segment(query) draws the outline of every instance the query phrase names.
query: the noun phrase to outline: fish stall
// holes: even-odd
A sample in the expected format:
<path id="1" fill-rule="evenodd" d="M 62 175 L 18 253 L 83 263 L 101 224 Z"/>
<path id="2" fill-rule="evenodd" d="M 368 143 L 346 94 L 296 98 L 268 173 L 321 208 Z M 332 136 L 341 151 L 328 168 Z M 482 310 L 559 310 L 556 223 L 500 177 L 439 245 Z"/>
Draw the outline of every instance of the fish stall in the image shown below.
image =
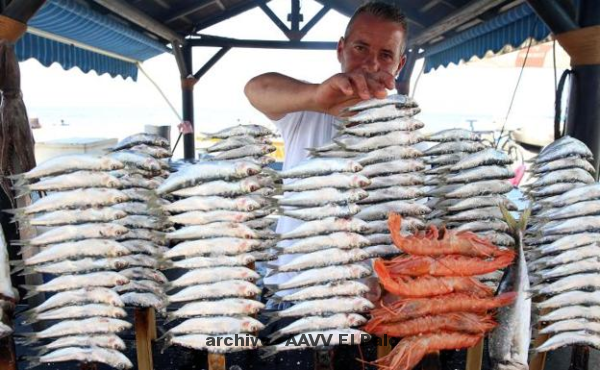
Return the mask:
<path id="1" fill-rule="evenodd" d="M 51 159 L 10 178 L 17 197 L 33 199 L 29 205 L 8 211 L 16 224 L 36 230 L 32 238 L 4 242 L 0 256 L 2 312 L 7 319 L 0 327 L 0 335 L 15 337 L 20 368 L 82 368 L 151 369 L 155 368 L 274 369 L 294 363 L 296 368 L 370 368 L 408 370 L 417 368 L 514 369 L 544 370 L 546 353 L 568 346 L 600 347 L 600 245 L 600 186 L 595 180 L 591 151 L 580 141 L 566 135 L 544 148 L 527 163 L 528 178 L 519 189 L 514 189 L 515 165 L 509 155 L 487 144 L 477 132 L 454 128 L 426 135 L 417 102 L 403 95 L 390 95 L 386 99 L 368 100 L 350 108 L 331 144 L 309 150 L 312 156 L 297 167 L 283 171 L 272 170 L 272 131 L 258 125 L 240 125 L 209 135 L 218 140 L 195 162 L 172 162 L 169 142 L 157 135 L 139 134 L 127 137 L 103 155 L 67 155 Z M 42 276 L 41 283 L 24 285 L 24 298 L 42 297 L 40 305 L 27 307 L 10 284 L 10 274 Z M 295 219 L 298 227 L 281 234 L 274 229 L 281 216 Z M 23 259 L 8 261 L 7 248 L 18 248 Z"/>

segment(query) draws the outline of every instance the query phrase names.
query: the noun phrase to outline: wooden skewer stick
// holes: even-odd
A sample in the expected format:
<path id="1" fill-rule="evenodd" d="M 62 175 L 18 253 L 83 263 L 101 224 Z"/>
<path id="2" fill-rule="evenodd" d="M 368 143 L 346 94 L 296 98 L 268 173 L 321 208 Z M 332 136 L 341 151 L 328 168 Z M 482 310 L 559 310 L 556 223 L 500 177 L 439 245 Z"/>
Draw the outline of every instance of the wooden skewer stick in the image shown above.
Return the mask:
<path id="1" fill-rule="evenodd" d="M 536 352 L 532 357 L 529 363 L 530 370 L 544 370 L 547 352 Z M 533 348 L 536 348 L 543 344 L 550 336 L 546 334 L 539 334 L 534 341 Z"/>
<path id="2" fill-rule="evenodd" d="M 95 363 L 82 363 L 80 366 L 80 370 L 97 370 L 97 364 Z"/>
<path id="3" fill-rule="evenodd" d="M 217 354 L 209 353 L 208 356 L 208 370 L 226 370 L 226 359 L 224 354 Z"/>
<path id="4" fill-rule="evenodd" d="M 379 339 L 377 347 L 377 359 L 387 356 L 391 351 L 392 347 L 390 342 L 390 338 L 386 338 L 385 336 L 381 336 L 383 337 L 379 337 Z"/>
<path id="5" fill-rule="evenodd" d="M 483 338 L 473 347 L 468 349 L 467 352 L 466 366 L 466 370 L 481 370 L 482 366 L 483 354 Z"/>
<path id="6" fill-rule="evenodd" d="M 135 308 L 135 322 L 136 344 L 138 367 L 139 370 L 153 370 L 152 341 L 156 339 L 156 335 L 155 312 L 153 308 Z"/>

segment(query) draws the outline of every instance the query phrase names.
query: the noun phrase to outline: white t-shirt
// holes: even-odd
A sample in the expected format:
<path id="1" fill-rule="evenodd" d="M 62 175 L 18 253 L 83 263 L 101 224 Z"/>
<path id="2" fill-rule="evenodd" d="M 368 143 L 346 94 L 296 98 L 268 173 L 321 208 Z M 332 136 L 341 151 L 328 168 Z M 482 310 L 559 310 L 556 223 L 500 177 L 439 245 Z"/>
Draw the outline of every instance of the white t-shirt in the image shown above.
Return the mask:
<path id="1" fill-rule="evenodd" d="M 336 131 L 334 124 L 339 121 L 336 117 L 322 113 L 305 111 L 288 114 L 279 120 L 274 122 L 278 128 L 282 136 L 284 144 L 285 156 L 283 167 L 284 171 L 294 167 L 308 158 L 309 154 L 306 148 L 312 148 L 321 146 L 330 143 Z M 281 217 L 278 222 L 276 232 L 283 233 L 293 230 L 304 222 L 287 217 Z M 266 284 L 279 284 L 289 279 L 294 273 L 288 274 L 280 274 L 263 279 Z M 287 255 L 285 259 L 279 258 L 277 264 L 285 263 L 294 258 Z"/>

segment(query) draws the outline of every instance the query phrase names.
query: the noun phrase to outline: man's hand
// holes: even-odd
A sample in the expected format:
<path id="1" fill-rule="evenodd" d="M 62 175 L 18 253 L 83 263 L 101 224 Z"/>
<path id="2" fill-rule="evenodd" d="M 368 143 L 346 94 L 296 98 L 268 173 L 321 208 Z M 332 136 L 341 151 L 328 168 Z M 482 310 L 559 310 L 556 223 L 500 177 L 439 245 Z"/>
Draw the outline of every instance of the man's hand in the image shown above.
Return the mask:
<path id="1" fill-rule="evenodd" d="M 362 100 L 374 98 L 384 98 L 388 95 L 386 89 L 394 89 L 394 76 L 385 72 L 370 73 L 362 71 L 355 71 L 350 73 L 341 73 L 333 76 L 326 80 L 317 87 L 315 97 L 315 103 L 320 111 L 333 115 L 339 116 L 343 109 L 354 105 Z"/>

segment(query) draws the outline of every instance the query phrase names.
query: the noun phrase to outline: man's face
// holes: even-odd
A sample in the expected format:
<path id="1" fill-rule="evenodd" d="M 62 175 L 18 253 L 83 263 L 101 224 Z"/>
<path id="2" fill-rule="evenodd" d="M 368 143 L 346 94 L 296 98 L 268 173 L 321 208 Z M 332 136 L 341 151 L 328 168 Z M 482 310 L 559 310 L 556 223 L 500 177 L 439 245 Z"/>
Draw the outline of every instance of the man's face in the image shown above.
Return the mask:
<path id="1" fill-rule="evenodd" d="M 398 24 L 394 22 L 383 20 L 370 14 L 364 13 L 356 18 L 346 38 L 341 38 L 338 44 L 337 51 L 338 59 L 342 67 L 342 72 L 346 73 L 361 70 L 371 73 L 383 71 L 396 76 L 403 66 L 405 62 L 405 57 L 399 53 L 403 45 L 405 30 Z"/>

